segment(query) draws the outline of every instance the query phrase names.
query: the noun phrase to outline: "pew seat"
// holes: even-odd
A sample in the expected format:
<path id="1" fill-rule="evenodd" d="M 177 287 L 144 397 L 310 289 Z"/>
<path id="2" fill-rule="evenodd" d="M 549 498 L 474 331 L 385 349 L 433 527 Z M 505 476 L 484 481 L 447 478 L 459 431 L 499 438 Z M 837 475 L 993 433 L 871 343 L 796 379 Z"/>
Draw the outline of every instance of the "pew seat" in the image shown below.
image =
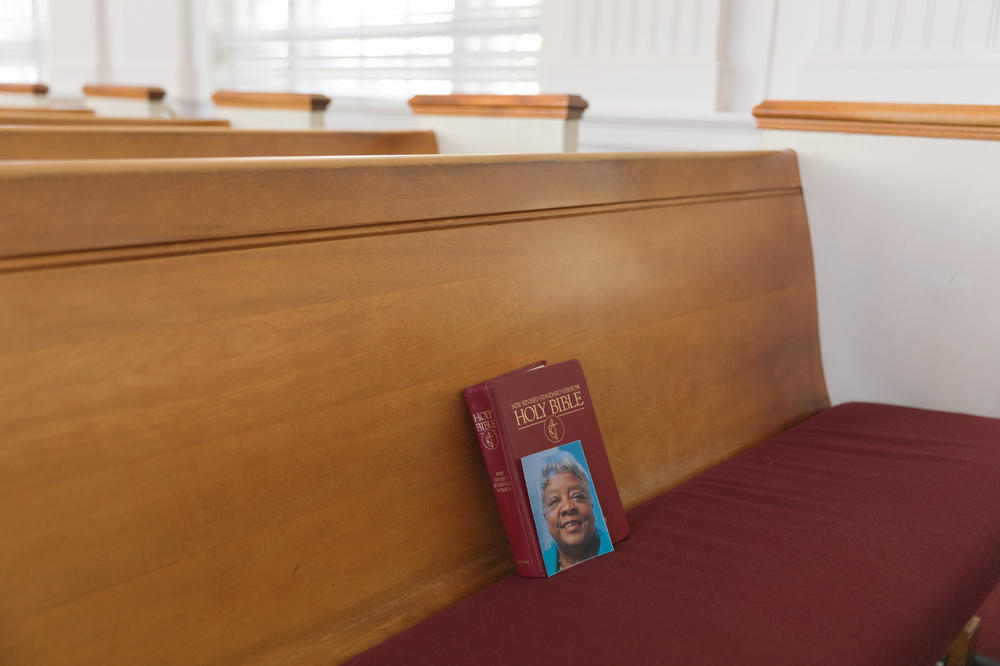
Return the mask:
<path id="1" fill-rule="evenodd" d="M 349 662 L 353 665 L 402 663 L 415 664 L 687 663 L 771 666 L 778 664 L 840 665 L 933 664 L 982 602 L 982 594 L 1000 582 L 996 555 L 1000 550 L 1000 502 L 1000 420 L 869 403 L 848 403 L 827 410 L 633 509 L 629 514 L 632 535 L 609 556 L 597 558 L 542 582 L 512 575 Z"/>

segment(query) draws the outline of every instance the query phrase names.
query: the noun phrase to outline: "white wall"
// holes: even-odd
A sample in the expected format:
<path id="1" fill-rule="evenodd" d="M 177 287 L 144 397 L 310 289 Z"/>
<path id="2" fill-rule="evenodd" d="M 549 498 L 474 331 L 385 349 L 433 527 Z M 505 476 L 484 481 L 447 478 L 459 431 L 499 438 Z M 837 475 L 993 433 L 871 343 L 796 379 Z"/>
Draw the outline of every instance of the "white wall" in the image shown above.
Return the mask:
<path id="1" fill-rule="evenodd" d="M 763 99 L 832 99 L 1000 104 L 1000 0 L 546 0 L 543 15 L 543 46 L 540 77 L 543 92 L 580 94 L 591 102 L 580 131 L 581 150 L 717 149 L 754 147 L 759 139 L 749 110 Z M 206 0 L 50 0 L 52 61 L 49 80 L 54 96 L 79 96 L 81 84 L 96 81 L 157 85 L 167 89 L 167 103 L 184 112 L 212 113 L 213 79 Z M 333 99 L 326 126 L 362 128 L 370 121 L 374 127 L 413 126 L 405 102 L 372 109 L 358 103 L 344 104 Z"/>
<path id="2" fill-rule="evenodd" d="M 841 0 L 827 3 L 782 2 L 775 45 L 772 98 L 945 103 L 1000 104 L 1000 12 L 1000 1 L 991 0 Z"/>
<path id="3" fill-rule="evenodd" d="M 82 85 L 108 80 L 110 76 L 110 64 L 103 2 L 99 0 L 49 0 L 49 46 L 50 52 L 48 84 L 51 98 L 82 98 Z"/>
<path id="4" fill-rule="evenodd" d="M 543 44 L 541 84 L 542 91 L 580 93 L 591 103 L 581 125 L 580 150 L 718 149 L 755 147 L 757 139 L 749 108 L 760 99 L 760 73 L 766 65 L 767 18 L 774 5 L 773 0 L 744 0 L 734 12 L 726 0 L 547 0 L 543 17 Z"/>
<path id="5" fill-rule="evenodd" d="M 770 130 L 764 132 L 764 148 L 794 147 L 798 155 L 815 258 L 822 354 L 828 388 L 833 403 L 855 400 L 886 402 L 1000 417 L 1000 187 L 1000 141 L 965 140 Z"/>
<path id="6" fill-rule="evenodd" d="M 762 147 L 796 149 L 799 159 L 815 256 L 822 352 L 832 401 L 869 400 L 1000 416 L 1000 308 L 993 307 L 1000 293 L 1000 194 L 995 177 L 1000 171 L 1000 142 L 766 130 Z M 770 98 L 985 104 L 1000 103 L 1000 0 L 842 0 L 812 8 L 805 3 L 783 2 L 778 17 L 770 86 Z"/>
<path id="7" fill-rule="evenodd" d="M 749 111 L 763 99 L 831 99 L 836 100 L 1000 104 L 1000 0 L 646 0 L 547 0 L 543 28 L 542 90 L 579 93 L 592 103 L 581 127 L 581 150 L 750 148 L 759 140 Z"/>
<path id="8" fill-rule="evenodd" d="M 193 115 L 200 109 L 208 109 L 211 94 L 209 46 L 205 3 L 192 0 L 49 0 L 51 65 L 48 82 L 52 98 L 80 98 L 82 85 L 89 83 L 110 83 L 160 86 L 167 91 L 166 104 L 183 115 Z"/>

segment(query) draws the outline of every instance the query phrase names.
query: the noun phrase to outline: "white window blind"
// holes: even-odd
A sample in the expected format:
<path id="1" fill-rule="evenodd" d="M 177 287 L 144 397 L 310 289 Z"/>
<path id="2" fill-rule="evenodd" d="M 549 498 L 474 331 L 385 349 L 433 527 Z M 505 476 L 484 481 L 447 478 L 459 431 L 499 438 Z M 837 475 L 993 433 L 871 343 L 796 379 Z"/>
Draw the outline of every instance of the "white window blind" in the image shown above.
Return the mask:
<path id="1" fill-rule="evenodd" d="M 211 8 L 216 88 L 323 93 L 335 98 L 405 99 L 415 94 L 486 93 L 537 94 L 542 0 L 216 0 Z"/>
<path id="2" fill-rule="evenodd" d="M 47 72 L 48 18 L 46 0 L 0 0 L 0 83 L 33 83 L 44 82 Z"/>

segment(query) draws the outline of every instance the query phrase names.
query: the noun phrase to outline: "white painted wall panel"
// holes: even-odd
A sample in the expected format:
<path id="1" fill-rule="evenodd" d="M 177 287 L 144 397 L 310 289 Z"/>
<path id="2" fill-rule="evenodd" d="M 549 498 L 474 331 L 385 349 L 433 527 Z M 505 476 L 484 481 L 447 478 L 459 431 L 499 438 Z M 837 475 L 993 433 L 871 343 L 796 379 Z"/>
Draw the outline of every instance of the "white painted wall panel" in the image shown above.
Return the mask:
<path id="1" fill-rule="evenodd" d="M 1000 417 L 1000 188 L 996 188 L 996 174 L 1000 172 L 1000 142 L 879 136 L 814 132 L 764 131 L 762 145 L 766 148 L 793 147 L 798 153 L 816 265 L 821 345 L 828 388 L 833 403 L 855 400 L 886 402 Z"/>
<path id="2" fill-rule="evenodd" d="M 840 0 L 826 3 L 808 2 L 780 3 L 780 21 L 774 44 L 775 56 L 771 73 L 773 98 L 983 104 L 1000 104 L 1000 51 L 997 47 L 1000 0 Z"/>
<path id="3" fill-rule="evenodd" d="M 440 153 L 459 154 L 524 153 L 548 153 L 575 152 L 577 148 L 579 122 L 575 119 L 471 116 L 455 115 L 415 115 L 416 128 L 435 131 Z"/>
<path id="4" fill-rule="evenodd" d="M 48 106 L 48 100 L 47 95 L 42 94 L 28 93 L 0 92 L 0 107 L 35 108 L 42 108 Z"/>
<path id="5" fill-rule="evenodd" d="M 214 115 L 220 118 L 229 120 L 232 129 L 308 130 L 317 129 L 325 129 L 325 114 L 321 111 L 287 109 L 217 106 Z"/>

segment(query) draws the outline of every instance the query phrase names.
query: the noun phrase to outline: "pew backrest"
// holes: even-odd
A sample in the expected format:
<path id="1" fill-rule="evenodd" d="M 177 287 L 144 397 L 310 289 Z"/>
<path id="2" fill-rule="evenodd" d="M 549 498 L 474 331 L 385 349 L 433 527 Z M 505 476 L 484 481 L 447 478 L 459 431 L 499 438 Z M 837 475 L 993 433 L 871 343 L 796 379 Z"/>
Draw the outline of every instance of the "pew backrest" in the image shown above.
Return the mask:
<path id="1" fill-rule="evenodd" d="M 435 134 L 427 131 L 334 131 L 240 130 L 197 128 L 134 128 L 0 127 L 0 160 L 123 159 L 152 158 L 343 155 L 416 154 L 437 153 Z"/>
<path id="2" fill-rule="evenodd" d="M 331 101 L 329 97 L 319 94 L 241 91 L 219 90 L 213 94 L 212 99 L 219 115 L 229 120 L 233 127 L 244 129 L 325 129 L 325 112 Z"/>
<path id="3" fill-rule="evenodd" d="M 229 127 L 229 120 L 214 118 L 156 118 L 105 116 L 95 114 L 92 109 L 78 110 L 51 109 L 53 110 L 22 112 L 15 110 L 0 113 L 0 125 L 21 125 L 103 127 L 148 127 L 152 128 L 187 127 L 207 127 L 224 128 Z"/>
<path id="4" fill-rule="evenodd" d="M 0 310 L 0 575 L 0 661 L 7 663 L 330 663 L 358 652 L 514 569 L 480 452 L 460 395 L 461 388 L 540 358 L 582 360 L 622 499 L 628 508 L 828 405 L 819 358 L 812 258 L 795 157 L 791 152 L 462 157 L 458 156 L 0 163 Z"/>
<path id="5" fill-rule="evenodd" d="M 97 117 L 92 109 L 82 107 L 68 108 L 34 108 L 11 106 L 0 107 L 0 124 L 31 124 L 30 119 L 36 118 L 49 119 L 53 118 L 70 122 L 84 118 L 92 118 Z"/>
<path id="6" fill-rule="evenodd" d="M 49 89 L 47 85 L 39 83 L 0 83 L 0 105 L 29 108 L 44 107 L 48 105 L 48 95 Z"/>
<path id="7" fill-rule="evenodd" d="M 85 84 L 82 89 L 86 105 L 94 109 L 100 116 L 148 118 L 161 118 L 171 114 L 165 103 L 166 91 L 158 86 L 109 84 L 105 83 Z"/>
<path id="8" fill-rule="evenodd" d="M 544 153 L 577 152 L 578 146 L 579 122 L 589 103 L 578 95 L 550 94 L 518 95 L 485 94 L 450 94 L 446 95 L 416 95 L 407 102 L 414 114 L 417 127 L 435 132 L 439 138 L 442 153 L 469 154 L 494 153 Z"/>

